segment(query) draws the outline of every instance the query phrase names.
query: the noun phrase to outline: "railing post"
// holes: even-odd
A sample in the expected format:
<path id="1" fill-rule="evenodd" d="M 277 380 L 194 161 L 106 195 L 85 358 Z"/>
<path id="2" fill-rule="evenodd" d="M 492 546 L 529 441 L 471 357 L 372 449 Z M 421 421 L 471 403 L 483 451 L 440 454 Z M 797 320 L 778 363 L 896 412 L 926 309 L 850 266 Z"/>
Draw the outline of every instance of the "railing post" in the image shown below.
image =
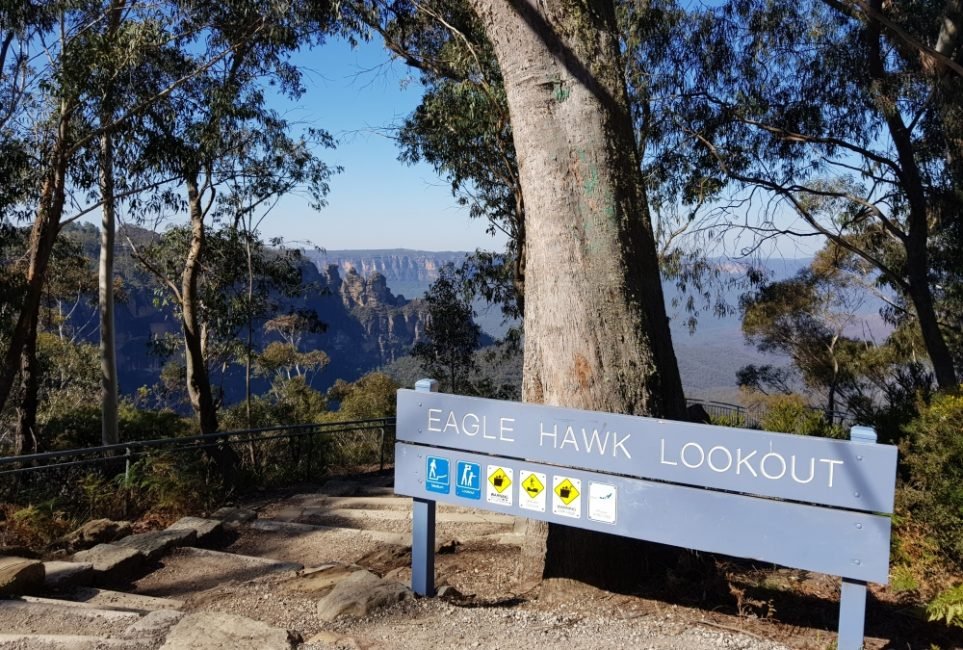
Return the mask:
<path id="1" fill-rule="evenodd" d="M 864 633 L 867 589 L 866 582 L 850 579 L 843 577 L 840 596 L 840 607 L 837 646 L 838 650 L 862 650 L 864 646 Z M 861 426 L 852 426 L 850 433 L 851 441 L 862 444 L 875 444 L 877 440 L 877 435 L 873 427 Z"/>
<path id="2" fill-rule="evenodd" d="M 385 463 L 385 442 L 386 438 L 385 433 L 385 427 L 383 426 L 379 428 L 380 434 L 380 464 L 379 471 L 384 471 Z"/>
<path id="3" fill-rule="evenodd" d="M 424 596 L 433 596 L 435 592 L 434 581 L 435 556 L 436 512 L 436 502 L 432 500 L 415 497 L 413 501 L 412 546 L 412 578 L 411 587 L 415 593 Z M 432 379 L 422 379 L 416 383 L 415 390 L 419 392 L 438 392 L 438 382 Z"/>
<path id="4" fill-rule="evenodd" d="M 131 451 L 130 447 L 125 447 L 125 465 L 124 488 L 124 506 L 123 513 L 124 517 L 128 516 L 129 505 L 131 489 L 130 488 Z"/>

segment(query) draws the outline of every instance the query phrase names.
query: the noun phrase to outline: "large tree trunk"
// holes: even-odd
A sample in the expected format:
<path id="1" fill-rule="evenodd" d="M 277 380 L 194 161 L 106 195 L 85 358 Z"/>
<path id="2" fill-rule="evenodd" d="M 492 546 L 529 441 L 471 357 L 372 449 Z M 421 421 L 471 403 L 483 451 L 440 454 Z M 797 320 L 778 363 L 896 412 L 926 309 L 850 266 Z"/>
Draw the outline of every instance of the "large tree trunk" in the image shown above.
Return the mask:
<path id="1" fill-rule="evenodd" d="M 182 328 L 185 346 L 186 378 L 189 398 L 193 409 L 198 416 L 201 433 L 212 433 L 218 430 L 216 409 L 203 352 L 203 335 L 200 323 L 199 313 L 198 282 L 205 242 L 204 219 L 200 193 L 196 174 L 188 174 L 186 181 L 188 193 L 188 205 L 191 223 L 191 237 L 182 277 L 181 297 L 182 301 Z"/>
<path id="2" fill-rule="evenodd" d="M 665 311 L 654 239 L 644 193 L 622 71 L 613 4 L 605 1 L 544 3 L 533 0 L 471 1 L 493 44 L 504 77 L 525 204 L 525 328 L 523 394 L 525 401 L 614 412 L 684 418 L 684 398 Z M 617 587 L 636 581 L 642 563 L 625 563 L 627 540 L 554 525 L 546 538 L 543 525 L 532 524 L 523 553 L 523 581 L 562 575 Z"/>

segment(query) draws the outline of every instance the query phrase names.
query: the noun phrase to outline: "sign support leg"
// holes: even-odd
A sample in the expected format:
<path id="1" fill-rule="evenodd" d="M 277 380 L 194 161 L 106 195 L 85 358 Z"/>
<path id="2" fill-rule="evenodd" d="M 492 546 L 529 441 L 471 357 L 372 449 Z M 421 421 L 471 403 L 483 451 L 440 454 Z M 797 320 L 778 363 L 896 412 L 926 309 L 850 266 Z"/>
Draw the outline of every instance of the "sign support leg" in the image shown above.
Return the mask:
<path id="1" fill-rule="evenodd" d="M 862 650 L 864 642 L 864 628 L 866 604 L 866 582 L 859 581 L 843 578 L 841 589 L 838 640 L 837 646 L 838 650 Z"/>
<path id="2" fill-rule="evenodd" d="M 435 501 L 415 497 L 413 501 L 412 546 L 412 575 L 411 588 L 417 594 L 423 596 L 433 596 L 435 592 L 434 580 L 435 560 L 436 507 Z M 421 379 L 416 384 L 416 392 L 438 392 L 438 382 L 431 379 Z"/>
<path id="3" fill-rule="evenodd" d="M 436 503 L 431 500 L 413 498 L 412 560 L 412 590 L 417 594 L 423 596 L 433 596 L 435 592 L 434 588 L 436 513 Z"/>

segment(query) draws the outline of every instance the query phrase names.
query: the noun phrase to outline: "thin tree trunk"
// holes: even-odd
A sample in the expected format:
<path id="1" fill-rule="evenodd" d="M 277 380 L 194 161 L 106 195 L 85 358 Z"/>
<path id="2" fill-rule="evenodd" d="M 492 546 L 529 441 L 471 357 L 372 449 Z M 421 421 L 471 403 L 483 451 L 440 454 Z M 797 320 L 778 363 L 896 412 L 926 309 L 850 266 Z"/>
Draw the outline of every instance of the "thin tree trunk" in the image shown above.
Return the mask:
<path id="1" fill-rule="evenodd" d="M 58 233 L 64 205 L 67 158 L 65 146 L 70 115 L 65 110 L 61 115 L 57 137 L 50 159 L 50 167 L 41 190 L 40 203 L 36 219 L 32 227 L 29 242 L 29 258 L 26 287 L 22 306 L 0 369 L 0 410 L 5 405 L 20 372 L 24 367 L 35 368 L 36 336 L 45 281 L 50 258 Z M 30 422 L 35 421 L 36 394 L 31 408 L 29 394 L 23 393 L 20 408 L 34 411 L 17 419 L 23 424 L 31 428 Z M 18 426 L 16 448 L 29 449 L 35 445 L 25 439 L 35 432 Z M 30 373 L 33 377 L 22 387 L 29 389 L 31 382 L 35 383 L 35 373 Z"/>
<path id="2" fill-rule="evenodd" d="M 605 411 L 684 418 L 684 398 L 666 317 L 655 244 L 644 194 L 620 58 L 613 3 L 540 3 L 531 0 L 471 1 L 495 49 L 504 80 L 525 202 L 525 327 L 523 397 L 527 401 Z M 576 577 L 618 587 L 636 580 L 641 563 L 624 564 L 631 541 L 554 525 L 546 538 L 543 524 L 531 524 L 522 554 L 522 583 L 550 576 Z"/>
<path id="3" fill-rule="evenodd" d="M 922 335 L 939 387 L 945 390 L 952 390 L 959 387 L 951 355 L 937 318 L 930 283 L 930 263 L 927 243 L 932 233 L 930 227 L 930 211 L 920 169 L 910 133 L 892 97 L 884 93 L 887 77 L 884 61 L 881 25 L 876 21 L 869 21 L 865 31 L 869 74 L 875 86 L 871 89 L 877 96 L 877 108 L 886 120 L 888 130 L 896 149 L 901 168 L 900 180 L 908 205 L 908 234 L 903 243 L 906 254 L 906 271 L 909 282 L 909 298 L 913 302 Z M 871 7 L 878 13 L 882 11 L 882 0 L 870 0 Z"/>
<path id="4" fill-rule="evenodd" d="M 37 413 L 39 402 L 38 396 L 39 390 L 39 370 L 36 352 L 38 323 L 35 318 L 28 334 L 21 354 L 20 369 L 21 392 L 19 404 L 17 410 L 17 429 L 16 438 L 19 442 L 20 453 L 34 453 L 42 451 L 37 429 Z"/>
<path id="5" fill-rule="evenodd" d="M 181 296 L 182 300 L 182 327 L 185 346 L 185 358 L 188 394 L 192 407 L 199 419 L 201 433 L 212 433 L 218 430 L 217 415 L 203 351 L 203 337 L 198 310 L 198 283 L 205 244 L 204 218 L 199 187 L 196 174 L 188 174 L 186 181 L 188 193 L 188 205 L 191 222 L 191 234 L 190 245 L 182 276 Z"/>
<path id="6" fill-rule="evenodd" d="M 112 136 L 106 132 L 100 139 L 101 157 L 100 186 L 103 203 L 99 267 L 98 294 L 100 317 L 100 347 L 101 369 L 102 411 L 102 444 L 107 445 L 119 443 L 118 426 L 118 387 L 116 357 L 113 280 L 115 229 L 115 214 L 113 144 Z"/>
<path id="7" fill-rule="evenodd" d="M 113 281 L 115 232 L 116 226 L 114 180 L 114 142 L 112 133 L 106 130 L 100 135 L 100 190 L 103 203 L 98 282 L 98 299 L 100 315 L 100 340 L 102 407 L 102 443 L 106 445 L 119 443 L 118 424 L 118 385 L 116 357 Z M 112 0 L 109 6 L 105 40 L 108 44 L 112 43 L 119 29 L 126 0 Z M 101 126 L 105 128 L 113 122 L 114 114 L 113 87 L 104 89 L 100 118 Z"/>

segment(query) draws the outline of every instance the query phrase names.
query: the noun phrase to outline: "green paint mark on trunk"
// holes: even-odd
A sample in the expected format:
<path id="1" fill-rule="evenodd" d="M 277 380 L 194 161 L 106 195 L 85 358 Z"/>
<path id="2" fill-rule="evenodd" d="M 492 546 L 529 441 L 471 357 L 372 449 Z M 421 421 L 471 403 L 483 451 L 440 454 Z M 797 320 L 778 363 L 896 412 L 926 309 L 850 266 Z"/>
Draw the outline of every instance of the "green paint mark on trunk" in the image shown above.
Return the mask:
<path id="1" fill-rule="evenodd" d="M 553 96 L 556 102 L 561 103 L 568 99 L 571 93 L 570 89 L 566 87 L 561 81 L 553 83 Z"/>

